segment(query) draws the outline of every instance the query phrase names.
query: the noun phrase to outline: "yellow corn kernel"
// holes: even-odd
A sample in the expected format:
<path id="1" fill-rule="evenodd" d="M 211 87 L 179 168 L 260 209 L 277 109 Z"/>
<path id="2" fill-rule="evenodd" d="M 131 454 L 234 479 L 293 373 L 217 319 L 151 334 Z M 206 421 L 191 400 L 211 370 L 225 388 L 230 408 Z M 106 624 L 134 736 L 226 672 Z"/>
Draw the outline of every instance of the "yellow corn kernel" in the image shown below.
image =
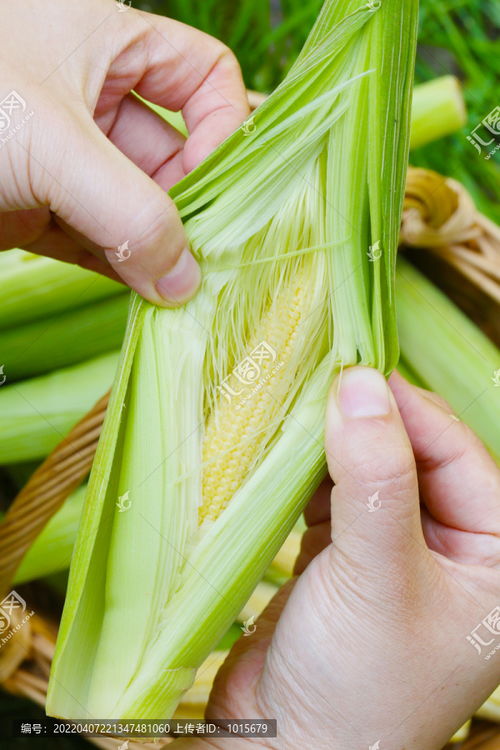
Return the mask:
<path id="1" fill-rule="evenodd" d="M 291 381 L 289 366 L 306 304 L 302 274 L 293 284 L 283 290 L 263 316 L 259 330 L 251 339 L 248 350 L 254 357 L 242 360 L 225 380 L 215 409 L 208 418 L 203 442 L 203 466 L 202 493 L 203 503 L 199 511 L 199 522 L 209 519 L 215 521 L 227 505 L 254 463 L 261 445 L 285 398 Z M 242 384 L 242 372 L 245 367 L 253 367 L 254 383 L 248 384 L 251 377 L 243 378 L 246 384 Z M 258 360 L 258 372 L 252 363 Z M 262 429 L 262 425 L 266 425 L 267 431 Z"/>

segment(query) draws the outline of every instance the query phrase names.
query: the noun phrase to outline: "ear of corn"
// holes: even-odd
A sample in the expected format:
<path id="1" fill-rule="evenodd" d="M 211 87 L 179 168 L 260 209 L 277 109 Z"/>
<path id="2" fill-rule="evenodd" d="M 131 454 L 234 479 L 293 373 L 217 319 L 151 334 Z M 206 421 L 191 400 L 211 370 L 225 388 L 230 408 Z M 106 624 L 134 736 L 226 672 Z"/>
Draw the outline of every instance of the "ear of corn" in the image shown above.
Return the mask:
<path id="1" fill-rule="evenodd" d="M 49 521 L 25 555 L 16 573 L 13 583 L 19 584 L 46 576 L 67 569 L 70 561 L 82 509 L 86 486 L 82 486 L 70 495 L 60 509 Z"/>
<path id="2" fill-rule="evenodd" d="M 48 318 L 41 318 L 32 322 L 7 330 L 0 330 L 0 357 L 8 383 L 24 378 L 28 378 L 75 364 L 119 348 L 122 342 L 128 307 L 128 295 L 121 294 L 97 301 L 93 304 L 66 311 L 64 315 L 55 315 Z"/>
<path id="3" fill-rule="evenodd" d="M 11 329 L 15 326 L 88 304 L 107 297 L 123 293 L 124 289 L 123 285 L 98 274 L 67 263 L 63 263 L 50 258 L 39 256 L 17 249 L 0 252 L 0 298 L 2 302 L 2 309 L 0 319 L 0 330 Z"/>
<path id="4" fill-rule="evenodd" d="M 399 258 L 396 284 L 399 334 L 404 364 L 416 373 L 421 385 L 442 395 L 449 401 L 456 415 L 472 428 L 481 438 L 495 459 L 500 461 L 500 435 L 498 427 L 500 420 L 500 351 L 477 326 L 430 281 L 404 258 Z"/>
<path id="5" fill-rule="evenodd" d="M 362 5 L 352 0 L 327 1 L 316 26 L 287 79 L 246 124 L 172 191 L 205 277 L 200 294 L 181 310 L 159 310 L 134 297 L 119 370 L 97 453 L 71 569 L 68 593 L 48 692 L 47 712 L 64 717 L 170 717 L 201 664 L 254 589 L 324 472 L 323 417 L 325 397 L 335 369 L 358 362 L 389 372 L 397 359 L 393 277 L 406 165 L 417 13 L 416 2 L 392 0 Z M 368 256 L 369 245 L 384 250 L 373 263 Z M 120 513 L 116 503 L 127 495 L 129 510 Z"/>
<path id="6" fill-rule="evenodd" d="M 112 383 L 119 357 L 118 352 L 111 352 L 83 363 L 45 375 L 10 385 L 8 380 L 0 389 L 0 432 L 2 436 L 0 443 L 0 464 L 23 462 L 45 457 L 66 435 L 73 426 L 103 395 Z"/>
<path id="7" fill-rule="evenodd" d="M 412 109 L 412 122 L 410 148 L 417 148 L 456 131 L 463 127 L 466 121 L 466 112 L 459 80 L 453 76 L 443 76 L 415 87 L 414 91 Z"/>

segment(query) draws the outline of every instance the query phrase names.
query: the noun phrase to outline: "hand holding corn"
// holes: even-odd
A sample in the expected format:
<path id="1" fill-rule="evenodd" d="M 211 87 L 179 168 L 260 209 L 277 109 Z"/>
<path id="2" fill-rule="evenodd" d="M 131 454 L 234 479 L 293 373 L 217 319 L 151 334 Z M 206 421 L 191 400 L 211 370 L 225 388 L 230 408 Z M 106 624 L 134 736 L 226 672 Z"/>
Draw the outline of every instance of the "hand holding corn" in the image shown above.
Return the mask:
<path id="1" fill-rule="evenodd" d="M 199 269 L 188 249 L 188 242 L 176 208 L 164 193 L 242 122 L 249 110 L 237 60 L 222 43 L 185 25 L 108 0 L 53 0 L 49 5 L 30 0 L 4 8 L 0 33 L 2 52 L 0 76 L 0 250 L 16 246 L 73 263 L 123 280 L 149 301 L 161 305 L 183 302 L 194 294 L 201 278 Z M 190 134 L 187 140 L 131 93 L 132 89 L 151 101 L 174 110 L 182 110 Z"/>
<path id="2" fill-rule="evenodd" d="M 236 644 L 216 680 L 208 710 L 208 717 L 277 717 L 279 738 L 265 742 L 267 748 L 304 748 L 346 750 L 375 747 L 387 750 L 438 750 L 499 683 L 498 654 L 485 659 L 493 647 L 479 644 L 488 640 L 478 625 L 498 608 L 500 587 L 500 473 L 474 433 L 450 415 L 452 410 L 440 397 L 410 385 L 399 376 L 392 376 L 390 389 L 377 371 L 359 367 L 344 371 L 330 393 L 325 445 L 335 489 L 323 485 L 305 512 L 308 524 L 296 570 L 301 576 L 282 589 L 258 621 L 255 633 Z M 204 748 L 201 741 L 177 740 L 178 748 Z M 231 740 L 223 740 L 220 747 L 231 748 Z M 245 748 L 241 738 L 234 747 Z"/>

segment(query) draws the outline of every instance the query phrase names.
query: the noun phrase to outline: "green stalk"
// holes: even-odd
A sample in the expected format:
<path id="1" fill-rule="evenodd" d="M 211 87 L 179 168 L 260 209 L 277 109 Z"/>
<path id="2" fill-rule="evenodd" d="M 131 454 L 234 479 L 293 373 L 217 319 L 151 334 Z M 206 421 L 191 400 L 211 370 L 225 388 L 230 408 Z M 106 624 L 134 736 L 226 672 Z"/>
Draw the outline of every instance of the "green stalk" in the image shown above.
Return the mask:
<path id="1" fill-rule="evenodd" d="M 129 299 L 126 293 L 98 301 L 83 307 L 67 310 L 63 314 L 41 319 L 7 330 L 0 330 L 0 357 L 8 383 L 23 378 L 27 378 L 66 367 L 117 349 L 121 346 L 126 321 Z"/>
<path id="2" fill-rule="evenodd" d="M 410 108 L 418 6 L 413 0 L 384 0 L 380 9 L 351 0 L 327 0 L 301 55 L 284 82 L 249 121 L 171 191 L 203 271 L 203 289 L 183 309 L 161 310 L 133 297 L 121 361 L 92 472 L 70 574 L 69 586 L 48 693 L 47 712 L 62 717 L 158 718 L 171 715 L 196 670 L 227 629 L 265 571 L 324 473 L 323 430 L 325 399 L 333 374 L 339 367 L 359 362 L 389 373 L 398 357 L 394 304 L 394 270 L 408 153 Z M 221 395 L 222 383 L 236 385 L 234 371 L 260 348 L 267 379 L 249 400 L 239 405 Z M 382 248 L 381 256 L 371 262 L 369 245 Z M 125 496 L 131 505 L 120 513 L 119 501 Z M 290 461 L 300 444 L 300 461 Z"/>
<path id="3" fill-rule="evenodd" d="M 2 437 L 0 444 L 0 464 L 6 464 L 32 460 L 45 457 L 66 435 L 74 424 L 101 398 L 112 383 L 118 360 L 118 352 L 111 352 L 81 364 L 46 375 L 10 385 L 5 385 L 0 388 L 0 433 Z"/>
<path id="4" fill-rule="evenodd" d="M 417 375 L 423 386 L 442 395 L 449 401 L 457 416 L 470 426 L 480 437 L 495 458 L 500 460 L 500 435 L 498 427 L 500 420 L 500 352 L 481 330 L 433 284 L 405 259 L 400 257 L 398 261 L 397 286 L 397 300 L 399 335 L 403 359 Z"/>

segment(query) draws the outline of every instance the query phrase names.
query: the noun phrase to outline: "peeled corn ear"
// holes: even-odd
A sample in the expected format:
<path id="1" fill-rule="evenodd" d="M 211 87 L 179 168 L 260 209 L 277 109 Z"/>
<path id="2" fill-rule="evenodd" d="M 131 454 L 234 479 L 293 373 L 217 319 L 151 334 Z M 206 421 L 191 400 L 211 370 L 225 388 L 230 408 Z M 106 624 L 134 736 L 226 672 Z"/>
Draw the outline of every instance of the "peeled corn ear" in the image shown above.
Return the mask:
<path id="1" fill-rule="evenodd" d="M 300 56 L 283 83 L 243 127 L 171 191 L 203 271 L 203 289 L 183 309 L 159 310 L 134 296 L 121 361 L 94 465 L 71 569 L 68 592 L 48 694 L 47 713 L 63 717 L 157 718 L 171 716 L 199 667 L 245 603 L 324 474 L 323 421 L 326 393 L 337 368 L 361 362 L 389 373 L 398 357 L 394 307 L 394 268 L 408 151 L 409 122 L 418 2 L 395 0 L 363 4 L 356 0 L 328 0 Z"/>

